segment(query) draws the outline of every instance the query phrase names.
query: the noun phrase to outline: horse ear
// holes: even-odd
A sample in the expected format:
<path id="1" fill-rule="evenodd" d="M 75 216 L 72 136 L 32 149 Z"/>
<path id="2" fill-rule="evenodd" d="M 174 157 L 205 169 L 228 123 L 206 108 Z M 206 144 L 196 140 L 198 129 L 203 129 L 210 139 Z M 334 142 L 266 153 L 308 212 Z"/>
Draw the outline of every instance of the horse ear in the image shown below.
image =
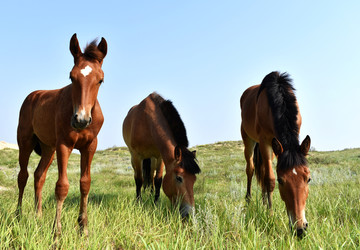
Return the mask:
<path id="1" fill-rule="evenodd" d="M 175 160 L 180 162 L 182 159 L 182 152 L 179 146 L 176 146 L 174 150 Z"/>
<path id="2" fill-rule="evenodd" d="M 98 49 L 102 52 L 103 56 L 103 60 L 104 59 L 107 53 L 107 44 L 106 40 L 102 37 L 102 38 L 99 44 L 98 45 Z"/>
<path id="3" fill-rule="evenodd" d="M 272 143 L 272 148 L 274 152 L 277 157 L 281 154 L 283 153 L 283 148 L 280 142 L 275 138 L 273 138 Z"/>
<path id="4" fill-rule="evenodd" d="M 192 152 L 192 153 L 195 159 L 196 157 L 196 150 L 195 150 L 193 151 Z"/>
<path id="5" fill-rule="evenodd" d="M 310 148 L 311 140 L 309 136 L 307 135 L 306 137 L 301 144 L 300 148 L 302 153 L 302 154 L 307 155 L 308 152 Z"/>
<path id="6" fill-rule="evenodd" d="M 75 61 L 78 57 L 80 57 L 82 53 L 79 44 L 76 33 L 75 32 L 71 38 L 70 43 L 70 50 L 72 55 L 73 55 Z"/>

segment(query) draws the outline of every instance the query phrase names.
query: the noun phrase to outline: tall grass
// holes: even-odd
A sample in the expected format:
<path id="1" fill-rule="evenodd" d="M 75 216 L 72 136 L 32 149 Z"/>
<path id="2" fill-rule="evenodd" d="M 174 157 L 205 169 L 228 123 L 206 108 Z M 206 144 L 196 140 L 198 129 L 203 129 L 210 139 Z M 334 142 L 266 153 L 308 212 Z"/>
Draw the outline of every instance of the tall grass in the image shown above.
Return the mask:
<path id="1" fill-rule="evenodd" d="M 144 192 L 142 201 L 135 203 L 135 185 L 128 151 L 124 148 L 114 148 L 96 153 L 92 165 L 92 181 L 88 204 L 89 227 L 89 237 L 80 235 L 77 220 L 80 199 L 79 184 L 79 155 L 73 154 L 69 162 L 68 173 L 70 188 L 62 214 L 62 235 L 56 247 L 64 249 L 222 249 L 270 248 L 275 249 L 322 248 L 360 248 L 360 149 L 355 149 L 333 152 L 310 152 L 309 161 L 312 178 L 306 213 L 309 224 L 308 232 L 301 241 L 290 233 L 284 205 L 276 188 L 274 195 L 274 206 L 272 215 L 261 202 L 261 192 L 254 179 L 252 202 L 245 204 L 246 183 L 245 164 L 241 142 L 222 142 L 216 144 L 196 146 L 197 154 L 202 171 L 199 175 L 194 187 L 196 207 L 196 213 L 188 222 L 182 222 L 177 209 L 172 207 L 163 192 L 157 205 L 153 204 L 153 196 L 148 192 Z M 0 151 L 0 197 L 0 249 L 47 249 L 55 246 L 51 232 L 55 211 L 55 201 L 54 192 L 57 175 L 56 162 L 51 166 L 43 189 L 43 218 L 37 219 L 34 210 L 33 173 L 40 157 L 32 155 L 29 167 L 30 176 L 25 190 L 22 216 L 19 220 L 14 214 L 17 202 L 17 150 Z"/>

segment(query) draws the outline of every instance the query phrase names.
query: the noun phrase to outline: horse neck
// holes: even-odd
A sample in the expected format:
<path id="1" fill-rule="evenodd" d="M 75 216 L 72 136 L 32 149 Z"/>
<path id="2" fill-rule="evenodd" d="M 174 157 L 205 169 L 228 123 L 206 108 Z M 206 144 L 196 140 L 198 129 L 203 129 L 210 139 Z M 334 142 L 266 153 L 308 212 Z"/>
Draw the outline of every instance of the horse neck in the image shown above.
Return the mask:
<path id="1" fill-rule="evenodd" d="M 173 168 L 173 164 L 175 160 L 174 154 L 175 146 L 176 145 L 168 145 L 165 147 L 160 149 L 160 152 L 165 165 L 166 171 L 169 171 L 171 167 L 172 168 Z"/>
<path id="2" fill-rule="evenodd" d="M 59 107 L 62 107 L 62 109 L 65 109 L 65 107 L 71 108 L 71 112 L 73 108 L 72 95 L 72 84 L 70 84 L 60 89 L 59 90 L 57 96 Z M 73 113 L 69 114 L 72 115 L 72 114 Z"/>
<path id="3" fill-rule="evenodd" d="M 172 133 L 169 128 L 166 122 L 161 122 L 153 130 L 157 132 L 153 135 L 154 142 L 156 146 L 160 153 L 165 165 L 166 170 L 171 166 L 175 159 L 174 155 L 174 151 L 176 146 L 176 143 L 173 137 L 168 135 L 171 135 Z"/>

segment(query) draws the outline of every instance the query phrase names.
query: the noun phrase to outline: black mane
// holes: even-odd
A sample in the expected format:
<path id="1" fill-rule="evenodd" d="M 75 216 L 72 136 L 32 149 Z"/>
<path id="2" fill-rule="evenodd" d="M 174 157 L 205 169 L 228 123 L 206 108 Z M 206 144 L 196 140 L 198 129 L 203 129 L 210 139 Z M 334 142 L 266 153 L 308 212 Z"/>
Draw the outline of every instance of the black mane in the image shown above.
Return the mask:
<path id="1" fill-rule="evenodd" d="M 166 100 L 164 99 L 159 95 L 155 93 L 152 95 L 154 102 L 159 106 L 163 114 L 166 119 L 169 126 L 172 132 L 175 141 L 178 146 L 187 148 L 189 145 L 186 132 L 185 126 L 178 112 L 170 100 Z"/>
<path id="2" fill-rule="evenodd" d="M 190 151 L 187 148 L 183 147 L 181 148 L 182 152 L 182 167 L 188 172 L 192 174 L 197 174 L 201 172 L 199 165 L 197 163 L 194 153 Z"/>
<path id="3" fill-rule="evenodd" d="M 104 59 L 104 55 L 98 48 L 97 43 L 98 43 L 97 39 L 94 39 L 89 45 L 88 43 L 86 47 L 84 50 L 83 57 L 88 60 L 90 61 L 94 61 L 95 60 L 100 62 Z"/>
<path id="4" fill-rule="evenodd" d="M 295 151 L 291 150 L 286 150 L 278 157 L 277 164 L 277 169 L 284 169 L 292 167 L 302 166 L 306 166 L 307 164 L 307 160 L 304 155 L 300 152 L 300 149 Z"/>
<path id="5" fill-rule="evenodd" d="M 152 96 L 153 101 L 158 105 L 166 120 L 172 132 L 175 141 L 178 147 L 180 147 L 182 154 L 182 167 L 188 172 L 192 174 L 197 174 L 201 171 L 198 165 L 194 154 L 188 150 L 189 143 L 187 137 L 185 126 L 178 112 L 170 100 L 166 100 L 156 93 L 154 93 L 150 96 Z"/>
<path id="6" fill-rule="evenodd" d="M 282 145 L 284 152 L 278 160 L 278 168 L 284 168 L 287 166 L 298 166 L 306 164 L 305 156 L 300 152 L 299 139 L 299 127 L 297 123 L 298 109 L 296 98 L 294 93 L 295 89 L 292 85 L 292 80 L 287 73 L 272 72 L 264 78 L 260 86 L 257 97 L 259 97 L 260 93 L 265 90 L 267 95 L 268 101 L 272 112 L 276 137 Z"/>

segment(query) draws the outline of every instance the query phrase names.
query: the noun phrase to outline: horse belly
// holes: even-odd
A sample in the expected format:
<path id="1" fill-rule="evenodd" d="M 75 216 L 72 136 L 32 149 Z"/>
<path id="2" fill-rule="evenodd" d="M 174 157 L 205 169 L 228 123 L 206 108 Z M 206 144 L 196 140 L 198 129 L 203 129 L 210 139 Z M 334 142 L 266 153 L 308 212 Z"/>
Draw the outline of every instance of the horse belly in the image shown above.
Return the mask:
<path id="1" fill-rule="evenodd" d="M 137 135 L 137 136 L 132 138 L 130 146 L 131 150 L 131 151 L 135 152 L 144 159 L 153 157 L 158 158 L 160 157 L 160 152 L 158 148 L 153 143 L 150 137 L 151 136 L 141 136 Z"/>
<path id="2" fill-rule="evenodd" d="M 46 145 L 53 147 L 55 147 L 56 142 L 55 123 L 55 118 L 54 114 L 48 114 L 48 113 L 44 107 L 38 108 L 38 112 L 34 112 L 33 120 L 32 122 L 34 133 L 39 139 L 40 141 Z"/>

